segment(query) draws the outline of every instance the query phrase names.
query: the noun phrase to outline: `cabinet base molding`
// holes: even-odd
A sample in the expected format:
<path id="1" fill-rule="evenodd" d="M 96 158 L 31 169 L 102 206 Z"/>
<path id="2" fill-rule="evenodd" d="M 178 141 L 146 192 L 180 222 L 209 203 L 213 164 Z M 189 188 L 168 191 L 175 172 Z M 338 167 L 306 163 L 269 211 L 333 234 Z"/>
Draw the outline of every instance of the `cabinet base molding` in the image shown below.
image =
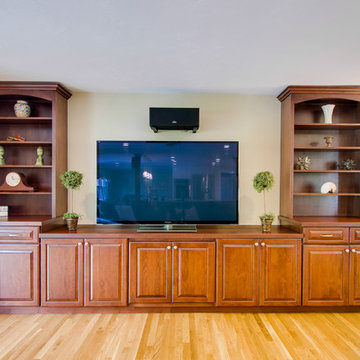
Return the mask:
<path id="1" fill-rule="evenodd" d="M 89 314 L 108 313 L 112 314 L 147 313 L 305 313 L 314 312 L 318 313 L 329 312 L 334 312 L 341 313 L 346 312 L 351 313 L 356 312 L 360 312 L 360 306 L 322 307 L 312 307 L 308 306 L 304 307 L 300 306 L 296 307 L 231 307 L 150 307 L 126 306 L 128 307 L 90 307 L 86 308 L 70 307 L 54 307 L 50 308 L 42 307 L 0 307 L 0 314 Z"/>

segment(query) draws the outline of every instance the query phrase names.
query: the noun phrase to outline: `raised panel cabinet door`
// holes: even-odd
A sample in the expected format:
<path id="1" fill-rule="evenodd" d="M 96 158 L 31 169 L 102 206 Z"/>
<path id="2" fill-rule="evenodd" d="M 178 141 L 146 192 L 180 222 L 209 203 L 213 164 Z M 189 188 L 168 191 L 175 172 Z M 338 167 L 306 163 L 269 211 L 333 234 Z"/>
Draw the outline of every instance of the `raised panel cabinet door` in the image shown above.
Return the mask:
<path id="1" fill-rule="evenodd" d="M 288 240 L 265 240 L 260 243 L 261 253 L 260 288 L 260 305 L 277 306 L 296 306 L 301 305 L 301 240 L 290 239 Z"/>
<path id="2" fill-rule="evenodd" d="M 222 306 L 258 306 L 259 292 L 259 241 L 255 240 L 233 240 L 228 239 L 224 240 L 217 240 L 217 305 Z"/>
<path id="3" fill-rule="evenodd" d="M 215 302 L 215 243 L 208 242 L 184 243 L 173 243 L 173 302 L 180 303 L 211 303 Z"/>
<path id="4" fill-rule="evenodd" d="M 134 242 L 130 242 L 130 268 L 129 281 L 130 295 L 129 302 L 137 304 L 160 303 L 171 303 L 171 285 L 172 263 L 171 243 L 163 242 L 148 242 L 142 243 Z"/>
<path id="5" fill-rule="evenodd" d="M 0 245 L 0 306 L 39 306 L 39 245 Z"/>
<path id="6" fill-rule="evenodd" d="M 85 248 L 85 306 L 123 306 L 127 305 L 127 239 L 86 239 L 84 244 Z"/>
<path id="7" fill-rule="evenodd" d="M 349 290 L 349 305 L 360 305 L 360 246 L 352 246 L 350 252 L 350 267 Z"/>
<path id="8" fill-rule="evenodd" d="M 340 306 L 348 304 L 349 276 L 349 246 L 315 245 L 305 245 L 303 259 L 303 305 L 314 306 Z"/>
<path id="9" fill-rule="evenodd" d="M 84 282 L 84 273 L 83 244 L 82 240 L 76 239 L 53 239 L 55 240 L 41 239 L 41 306 L 83 306 L 83 302 L 84 296 L 83 292 Z"/>

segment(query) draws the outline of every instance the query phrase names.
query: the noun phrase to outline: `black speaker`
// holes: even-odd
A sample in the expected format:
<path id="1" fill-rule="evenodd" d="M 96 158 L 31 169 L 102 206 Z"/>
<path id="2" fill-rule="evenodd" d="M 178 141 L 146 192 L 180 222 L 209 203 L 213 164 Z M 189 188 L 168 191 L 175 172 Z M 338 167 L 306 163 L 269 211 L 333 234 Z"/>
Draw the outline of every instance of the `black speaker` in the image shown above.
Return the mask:
<path id="1" fill-rule="evenodd" d="M 152 107 L 149 109 L 150 125 L 151 129 L 156 133 L 160 130 L 190 130 L 194 133 L 198 130 L 199 126 L 199 108 L 156 108 Z"/>

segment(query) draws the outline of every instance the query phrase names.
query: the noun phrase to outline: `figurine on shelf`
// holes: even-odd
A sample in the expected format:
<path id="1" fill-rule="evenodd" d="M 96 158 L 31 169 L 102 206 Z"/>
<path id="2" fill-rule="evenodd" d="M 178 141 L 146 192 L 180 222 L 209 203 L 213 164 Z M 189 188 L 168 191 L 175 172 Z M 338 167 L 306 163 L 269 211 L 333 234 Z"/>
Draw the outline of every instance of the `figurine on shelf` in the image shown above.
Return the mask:
<path id="1" fill-rule="evenodd" d="M 343 160 L 341 164 L 341 170 L 353 170 L 355 165 L 356 165 L 355 161 L 352 159 L 345 159 L 347 160 Z"/>
<path id="2" fill-rule="evenodd" d="M 25 142 L 25 138 L 20 136 L 8 136 L 6 139 L 6 141 L 14 141 L 21 142 Z"/>
<path id="3" fill-rule="evenodd" d="M 332 136 L 327 136 L 325 137 L 324 138 L 326 142 L 328 148 L 329 147 L 330 147 L 333 141 L 334 137 Z"/>
<path id="4" fill-rule="evenodd" d="M 312 163 L 310 158 L 308 157 L 310 156 L 298 156 L 296 161 L 295 164 L 295 170 L 309 170 L 310 168 L 311 163 Z"/>
<path id="5" fill-rule="evenodd" d="M 40 145 L 37 149 L 37 155 L 38 155 L 36 160 L 36 164 L 34 165 L 39 166 L 45 165 L 44 164 L 43 157 L 44 151 L 42 147 Z"/>
<path id="6" fill-rule="evenodd" d="M 0 146 L 0 165 L 5 165 L 5 162 L 4 157 L 5 151 L 3 146 Z"/>

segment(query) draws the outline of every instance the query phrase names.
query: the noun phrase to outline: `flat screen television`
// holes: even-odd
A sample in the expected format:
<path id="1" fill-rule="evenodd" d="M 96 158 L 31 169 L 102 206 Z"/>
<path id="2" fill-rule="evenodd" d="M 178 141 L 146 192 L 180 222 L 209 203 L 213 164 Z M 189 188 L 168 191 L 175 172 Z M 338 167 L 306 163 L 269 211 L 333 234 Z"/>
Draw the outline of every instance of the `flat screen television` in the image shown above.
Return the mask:
<path id="1" fill-rule="evenodd" d="M 97 141 L 97 224 L 225 224 L 238 223 L 238 142 L 208 141 L 204 142 L 186 141 Z"/>

